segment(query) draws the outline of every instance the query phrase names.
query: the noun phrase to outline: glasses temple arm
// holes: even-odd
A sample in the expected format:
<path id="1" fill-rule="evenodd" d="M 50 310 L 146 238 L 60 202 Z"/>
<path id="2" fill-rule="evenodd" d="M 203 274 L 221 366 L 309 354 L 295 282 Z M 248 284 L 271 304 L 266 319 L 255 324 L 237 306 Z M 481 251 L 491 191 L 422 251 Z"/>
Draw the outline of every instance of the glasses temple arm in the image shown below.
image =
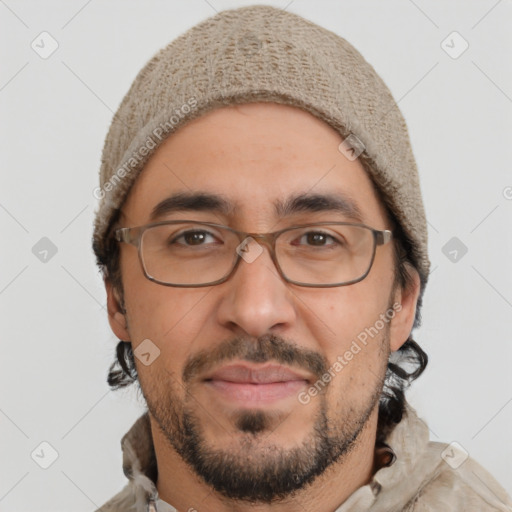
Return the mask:
<path id="1" fill-rule="evenodd" d="M 384 230 L 380 231 L 379 230 L 375 230 L 376 243 L 379 245 L 384 245 L 389 242 L 392 238 L 393 234 L 392 231 L 388 230 Z"/>

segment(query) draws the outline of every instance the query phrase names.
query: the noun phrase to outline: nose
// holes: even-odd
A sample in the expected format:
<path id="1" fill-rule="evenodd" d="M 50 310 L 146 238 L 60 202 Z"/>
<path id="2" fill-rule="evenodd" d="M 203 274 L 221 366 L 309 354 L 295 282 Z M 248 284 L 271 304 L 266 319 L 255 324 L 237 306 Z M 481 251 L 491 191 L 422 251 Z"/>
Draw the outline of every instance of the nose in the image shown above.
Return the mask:
<path id="1" fill-rule="evenodd" d="M 257 337 L 278 330 L 283 330 L 294 322 L 296 315 L 293 299 L 294 295 L 287 284 L 280 275 L 270 255 L 268 247 L 253 240 L 247 244 L 241 255 L 240 262 L 228 281 L 220 285 L 223 294 L 218 309 L 218 320 L 222 325 L 239 334 Z"/>

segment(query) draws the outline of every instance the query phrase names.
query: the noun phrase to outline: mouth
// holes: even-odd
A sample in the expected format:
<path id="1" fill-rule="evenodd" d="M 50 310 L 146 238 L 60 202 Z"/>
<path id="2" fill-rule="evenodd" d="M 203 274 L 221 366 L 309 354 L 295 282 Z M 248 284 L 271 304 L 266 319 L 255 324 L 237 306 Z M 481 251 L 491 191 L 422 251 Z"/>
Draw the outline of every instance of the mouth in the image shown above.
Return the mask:
<path id="1" fill-rule="evenodd" d="M 203 381 L 213 392 L 231 402 L 235 402 L 239 405 L 252 406 L 270 403 L 297 395 L 298 392 L 309 384 L 308 377 L 281 365 L 271 364 L 257 366 L 245 364 L 231 364 L 218 369 L 206 377 Z"/>

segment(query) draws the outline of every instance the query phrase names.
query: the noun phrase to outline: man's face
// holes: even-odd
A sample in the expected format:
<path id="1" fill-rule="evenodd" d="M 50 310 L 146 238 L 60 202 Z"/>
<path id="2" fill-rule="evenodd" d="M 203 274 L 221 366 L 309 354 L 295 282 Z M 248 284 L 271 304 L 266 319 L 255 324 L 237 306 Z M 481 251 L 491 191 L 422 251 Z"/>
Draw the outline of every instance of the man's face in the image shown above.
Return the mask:
<path id="1" fill-rule="evenodd" d="M 404 299 L 394 285 L 393 244 L 378 247 L 370 274 L 358 284 L 329 288 L 308 288 L 286 283 L 277 272 L 266 247 L 252 263 L 242 259 L 233 276 L 218 286 L 183 288 L 159 285 L 145 278 L 134 246 L 121 244 L 121 265 L 128 330 L 124 333 L 116 322 L 110 322 L 120 338 L 131 340 L 134 349 L 147 338 L 160 349 L 160 356 L 147 366 L 136 360 L 141 387 L 153 422 L 171 446 L 200 476 L 229 498 L 270 501 L 304 485 L 352 451 L 368 425 L 376 425 L 377 409 L 390 349 L 395 350 L 406 340 L 413 315 L 392 311 L 393 304 Z M 385 212 L 359 160 L 350 161 L 337 149 L 342 138 L 326 124 L 300 109 L 281 105 L 260 103 L 218 109 L 194 120 L 174 134 L 155 153 L 136 182 L 122 210 L 121 227 L 149 224 L 152 210 L 161 201 L 177 193 L 219 195 L 234 207 L 232 211 L 215 211 L 205 208 L 171 211 L 157 220 L 191 220 L 220 223 L 245 232 L 262 233 L 311 222 L 355 222 L 347 213 L 326 209 L 317 201 L 279 216 L 274 205 L 298 196 L 339 196 L 356 204 L 363 223 L 377 229 L 390 228 Z M 386 313 L 394 319 L 383 322 L 381 315 Z M 331 377 L 318 384 L 329 370 Z"/>

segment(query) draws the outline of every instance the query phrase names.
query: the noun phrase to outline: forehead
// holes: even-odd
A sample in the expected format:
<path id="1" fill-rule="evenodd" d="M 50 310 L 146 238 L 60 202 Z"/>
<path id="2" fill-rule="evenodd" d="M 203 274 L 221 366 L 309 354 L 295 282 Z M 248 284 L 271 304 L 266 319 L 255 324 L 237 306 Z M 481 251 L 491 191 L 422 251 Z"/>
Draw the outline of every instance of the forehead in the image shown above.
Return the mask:
<path id="1" fill-rule="evenodd" d="M 264 216 L 276 218 L 290 213 L 289 205 L 299 197 L 324 196 L 352 203 L 361 214 L 363 221 L 377 223 L 385 217 L 384 210 L 369 177 L 358 159 L 350 162 L 338 148 L 343 139 L 334 129 L 311 114 L 295 107 L 271 103 L 253 103 L 219 108 L 191 121 L 168 138 L 154 153 L 137 179 L 123 208 L 123 214 L 133 222 L 148 222 L 157 205 L 169 197 L 178 195 L 211 194 L 223 198 L 226 220 L 231 215 L 262 220 Z"/>

